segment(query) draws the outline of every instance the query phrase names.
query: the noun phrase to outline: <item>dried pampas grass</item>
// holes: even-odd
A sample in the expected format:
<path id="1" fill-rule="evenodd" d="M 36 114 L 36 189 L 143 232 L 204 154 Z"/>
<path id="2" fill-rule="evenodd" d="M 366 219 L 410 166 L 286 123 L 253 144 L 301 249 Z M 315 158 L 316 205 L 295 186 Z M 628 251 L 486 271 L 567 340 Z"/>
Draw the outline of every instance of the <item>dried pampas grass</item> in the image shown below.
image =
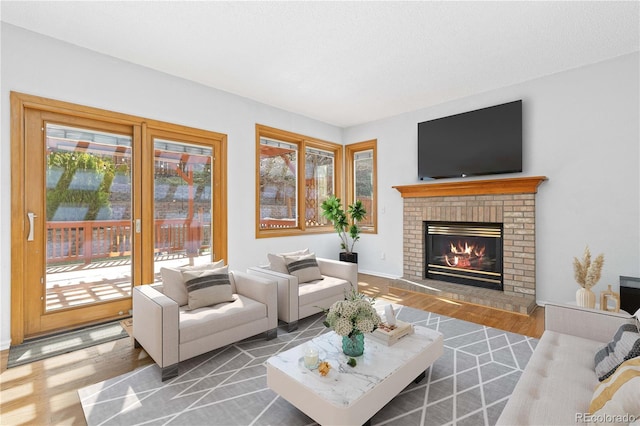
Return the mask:
<path id="1" fill-rule="evenodd" d="M 589 289 L 595 285 L 599 280 L 601 276 L 601 273 L 604 262 L 604 258 L 603 254 L 598 255 L 592 262 L 591 258 L 591 254 L 588 246 L 586 246 L 582 262 L 574 257 L 574 267 L 575 279 L 580 286 L 586 289 Z"/>

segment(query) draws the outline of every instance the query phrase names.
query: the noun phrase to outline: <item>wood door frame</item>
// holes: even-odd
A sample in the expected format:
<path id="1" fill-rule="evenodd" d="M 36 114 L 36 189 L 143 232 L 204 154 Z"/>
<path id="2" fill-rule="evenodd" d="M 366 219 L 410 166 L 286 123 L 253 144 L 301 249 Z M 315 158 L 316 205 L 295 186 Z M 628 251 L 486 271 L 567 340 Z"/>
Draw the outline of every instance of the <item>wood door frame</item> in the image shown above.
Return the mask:
<path id="1" fill-rule="evenodd" d="M 227 193 L 226 150 L 227 138 L 225 134 L 193 128 L 106 110 L 11 91 L 10 96 L 11 121 L 10 130 L 11 134 L 10 138 L 11 148 L 10 163 L 19 165 L 20 169 L 12 172 L 11 179 L 11 341 L 12 345 L 23 343 L 25 336 L 25 281 L 24 270 L 28 265 L 25 253 L 25 245 L 28 231 L 24 213 L 26 205 L 24 168 L 25 162 L 25 110 L 28 108 L 103 121 L 141 127 L 143 141 L 147 127 L 163 129 L 188 135 L 211 138 L 217 142 L 219 157 L 216 162 L 216 172 L 214 176 L 218 199 L 212 207 L 212 220 L 218 231 L 214 244 L 214 250 L 217 259 L 227 259 Z M 143 265 L 141 278 L 132 277 L 133 284 L 150 283 L 153 276 L 153 262 L 147 262 L 147 266 Z"/>
<path id="2" fill-rule="evenodd" d="M 139 152 L 142 145 L 139 125 L 122 124 L 31 108 L 25 108 L 25 168 L 18 173 L 24 178 L 24 186 L 29 189 L 24 193 L 25 207 L 22 218 L 26 211 L 34 212 L 38 218 L 34 222 L 34 242 L 23 241 L 24 258 L 30 260 L 24 264 L 23 309 L 24 334 L 28 337 L 40 336 L 49 333 L 92 323 L 121 318 L 130 312 L 132 305 L 130 296 L 50 310 L 47 310 L 48 282 L 49 277 L 46 271 L 48 264 L 45 258 L 47 239 L 46 226 L 48 222 L 46 211 L 46 179 L 45 175 L 47 126 L 51 124 L 74 128 L 102 131 L 131 137 L 131 150 L 132 160 L 139 161 L 135 152 Z M 130 280 L 133 285 L 140 283 L 139 271 L 143 266 L 138 264 L 143 254 L 140 234 L 131 232 L 132 243 L 131 264 L 130 270 L 137 273 Z M 140 217 L 141 205 L 138 194 L 143 193 L 139 180 L 132 179 L 131 191 L 131 217 Z M 89 285 L 100 285 L 94 281 Z M 35 164 L 36 170 L 30 169 Z M 131 170 L 139 170 L 138 166 Z"/>

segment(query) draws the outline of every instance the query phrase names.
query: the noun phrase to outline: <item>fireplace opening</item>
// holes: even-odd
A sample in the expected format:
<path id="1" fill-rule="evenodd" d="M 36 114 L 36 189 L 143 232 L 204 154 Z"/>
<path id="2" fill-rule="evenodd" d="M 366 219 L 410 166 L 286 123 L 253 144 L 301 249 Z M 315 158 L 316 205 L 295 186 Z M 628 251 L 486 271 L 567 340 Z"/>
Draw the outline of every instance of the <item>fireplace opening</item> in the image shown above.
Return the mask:
<path id="1" fill-rule="evenodd" d="M 425 278 L 503 291 L 503 233 L 502 224 L 494 223 L 436 222 L 424 222 L 425 238 Z"/>

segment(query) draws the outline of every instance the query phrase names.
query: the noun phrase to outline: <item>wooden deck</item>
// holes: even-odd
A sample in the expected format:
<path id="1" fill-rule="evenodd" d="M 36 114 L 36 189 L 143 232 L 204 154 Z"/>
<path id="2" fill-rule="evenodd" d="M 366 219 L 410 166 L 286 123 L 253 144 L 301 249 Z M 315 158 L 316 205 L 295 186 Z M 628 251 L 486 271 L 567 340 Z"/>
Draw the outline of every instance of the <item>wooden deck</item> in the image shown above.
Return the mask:
<path id="1" fill-rule="evenodd" d="M 46 297 L 46 311 L 70 308 L 123 298 L 131 297 L 131 258 L 115 259 L 104 259 L 87 264 L 80 262 L 70 264 L 47 266 Z M 154 256 L 155 270 L 159 271 L 161 266 L 174 267 L 189 264 L 190 258 L 183 252 L 160 254 Z M 207 254 L 193 257 L 199 263 L 205 263 L 210 262 L 210 256 Z M 155 280 L 159 281 L 161 278 L 159 272 L 156 272 Z"/>

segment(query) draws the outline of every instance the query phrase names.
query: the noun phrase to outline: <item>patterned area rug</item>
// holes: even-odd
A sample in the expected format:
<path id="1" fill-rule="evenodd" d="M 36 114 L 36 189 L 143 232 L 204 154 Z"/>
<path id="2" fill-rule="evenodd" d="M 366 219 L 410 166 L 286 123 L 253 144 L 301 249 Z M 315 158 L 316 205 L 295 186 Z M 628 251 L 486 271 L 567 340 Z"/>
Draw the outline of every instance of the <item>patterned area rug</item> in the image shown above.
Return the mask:
<path id="1" fill-rule="evenodd" d="M 128 424 L 198 425 L 205 424 L 236 425 L 309 425 L 315 422 L 267 387 L 265 360 L 276 353 L 291 348 L 328 331 L 322 324 L 325 315 L 319 314 L 301 321 L 297 331 L 288 334 L 279 328 L 277 338 L 268 342 L 263 337 L 245 340 L 181 363 L 179 377 L 161 383 L 159 368 L 154 364 L 106 381 L 78 390 L 88 425 Z M 412 383 L 371 419 L 371 424 L 434 425 L 494 425 L 537 344 L 536 339 L 415 309 L 395 305 L 398 319 L 437 330 L 444 334 L 444 354 L 427 372 L 426 377 L 418 384 Z"/>

